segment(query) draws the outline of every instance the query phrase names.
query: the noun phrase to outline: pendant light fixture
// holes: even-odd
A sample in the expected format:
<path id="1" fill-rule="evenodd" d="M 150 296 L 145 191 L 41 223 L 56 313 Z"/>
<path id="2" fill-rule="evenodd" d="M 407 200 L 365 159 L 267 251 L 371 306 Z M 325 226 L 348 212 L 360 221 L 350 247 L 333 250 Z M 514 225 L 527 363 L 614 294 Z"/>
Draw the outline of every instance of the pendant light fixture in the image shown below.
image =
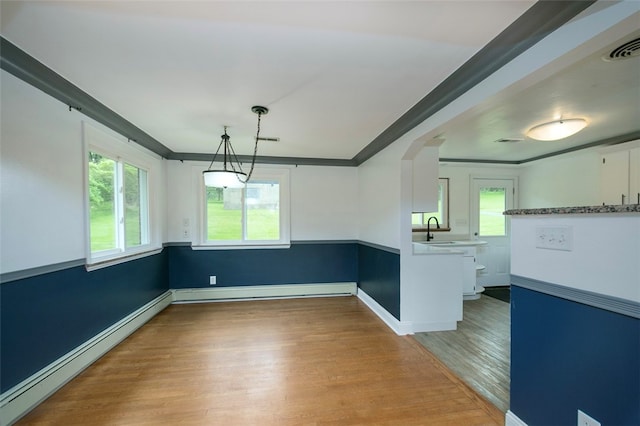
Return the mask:
<path id="1" fill-rule="evenodd" d="M 268 108 L 261 106 L 253 106 L 250 110 L 258 115 L 257 128 L 254 151 L 251 160 L 251 166 L 249 172 L 245 173 L 242 168 L 241 164 L 230 142 L 230 137 L 227 133 L 227 126 L 224 127 L 224 133 L 221 137 L 221 141 L 215 154 L 207 170 L 203 172 L 205 186 L 223 188 L 244 188 L 246 184 L 250 179 L 254 168 L 260 131 L 261 116 L 268 113 Z M 211 169 L 222 147 L 223 150 L 222 155 L 223 169 L 213 170 Z"/>
<path id="2" fill-rule="evenodd" d="M 541 124 L 533 127 L 527 132 L 527 136 L 533 139 L 545 141 L 551 141 L 565 138 L 577 133 L 587 126 L 587 120 L 580 118 L 576 118 L 572 119 L 562 119 Z"/>

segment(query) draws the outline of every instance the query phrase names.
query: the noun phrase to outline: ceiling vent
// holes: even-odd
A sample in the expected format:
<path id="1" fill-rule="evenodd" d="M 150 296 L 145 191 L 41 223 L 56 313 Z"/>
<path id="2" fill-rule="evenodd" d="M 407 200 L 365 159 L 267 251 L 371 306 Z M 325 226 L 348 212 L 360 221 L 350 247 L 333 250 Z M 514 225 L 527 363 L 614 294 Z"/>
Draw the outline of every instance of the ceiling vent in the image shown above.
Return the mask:
<path id="1" fill-rule="evenodd" d="M 640 38 L 636 38 L 623 44 L 612 50 L 609 54 L 604 56 L 603 59 L 607 61 L 615 61 L 627 59 L 634 57 L 640 56 Z"/>
<path id="2" fill-rule="evenodd" d="M 493 142 L 502 143 L 514 143 L 521 142 L 525 139 L 519 138 L 500 138 Z"/>

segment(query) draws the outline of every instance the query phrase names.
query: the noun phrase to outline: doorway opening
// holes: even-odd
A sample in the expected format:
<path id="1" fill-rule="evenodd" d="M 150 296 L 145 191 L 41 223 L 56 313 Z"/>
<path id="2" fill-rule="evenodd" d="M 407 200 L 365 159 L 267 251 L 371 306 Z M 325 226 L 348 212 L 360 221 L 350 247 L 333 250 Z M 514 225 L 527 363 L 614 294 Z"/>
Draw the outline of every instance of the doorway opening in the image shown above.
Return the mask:
<path id="1" fill-rule="evenodd" d="M 510 304 L 495 298 L 482 295 L 478 300 L 465 300 L 463 310 L 463 321 L 459 322 L 457 330 L 451 331 L 417 333 L 413 336 L 418 342 L 433 354 L 461 379 L 504 413 L 509 409 L 510 375 Z"/>

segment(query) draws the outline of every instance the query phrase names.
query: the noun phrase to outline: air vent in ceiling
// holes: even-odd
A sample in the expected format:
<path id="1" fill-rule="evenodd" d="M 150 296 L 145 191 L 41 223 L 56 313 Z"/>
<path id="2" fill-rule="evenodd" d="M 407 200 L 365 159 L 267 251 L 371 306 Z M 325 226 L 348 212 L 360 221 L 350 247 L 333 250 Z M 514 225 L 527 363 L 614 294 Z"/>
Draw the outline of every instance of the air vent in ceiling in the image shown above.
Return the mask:
<path id="1" fill-rule="evenodd" d="M 636 38 L 625 43 L 619 46 L 612 50 L 609 54 L 604 56 L 603 59 L 607 61 L 615 61 L 627 59 L 634 57 L 640 56 L 640 38 Z"/>
<path id="2" fill-rule="evenodd" d="M 501 143 L 514 143 L 523 141 L 525 139 L 519 138 L 501 138 L 497 140 L 494 142 Z"/>

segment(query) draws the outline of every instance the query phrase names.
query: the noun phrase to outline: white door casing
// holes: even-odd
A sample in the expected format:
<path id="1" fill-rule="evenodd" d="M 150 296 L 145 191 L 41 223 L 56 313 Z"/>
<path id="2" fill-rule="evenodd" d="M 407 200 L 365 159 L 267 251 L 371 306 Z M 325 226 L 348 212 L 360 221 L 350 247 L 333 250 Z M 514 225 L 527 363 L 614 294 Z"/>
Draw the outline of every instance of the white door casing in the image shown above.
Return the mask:
<path id="1" fill-rule="evenodd" d="M 480 240 L 487 241 L 487 245 L 477 247 L 477 264 L 484 265 L 484 269 L 478 272 L 477 279 L 477 284 L 486 287 L 510 285 L 510 218 L 501 214 L 506 210 L 514 208 L 515 204 L 517 181 L 517 177 L 501 178 L 473 177 L 472 175 L 470 185 L 471 190 L 470 211 L 470 229 L 473 236 Z M 481 197 L 484 201 L 482 212 L 480 206 Z"/>

